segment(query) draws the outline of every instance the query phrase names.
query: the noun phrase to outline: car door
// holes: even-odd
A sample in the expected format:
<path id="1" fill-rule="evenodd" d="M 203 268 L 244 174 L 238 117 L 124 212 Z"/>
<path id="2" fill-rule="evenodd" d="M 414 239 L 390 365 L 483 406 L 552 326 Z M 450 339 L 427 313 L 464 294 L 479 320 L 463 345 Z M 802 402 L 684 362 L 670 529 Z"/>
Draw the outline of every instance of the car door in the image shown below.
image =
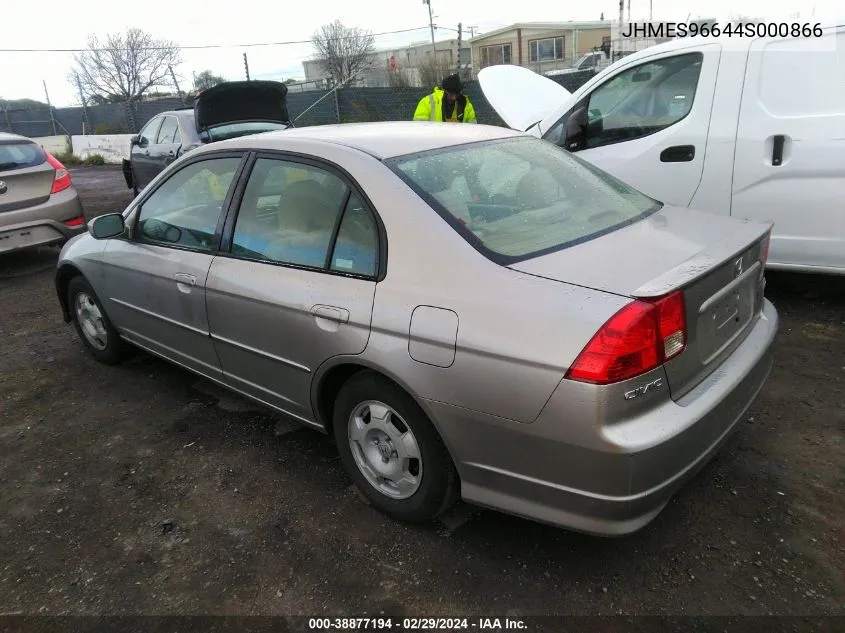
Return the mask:
<path id="1" fill-rule="evenodd" d="M 571 107 L 542 137 L 571 151 L 645 193 L 666 203 L 687 206 L 693 197 L 701 180 L 706 152 L 713 97 L 721 53 L 720 44 L 701 46 L 695 50 L 661 54 L 633 66 L 627 66 L 610 75 Z"/>
<path id="2" fill-rule="evenodd" d="M 773 265 L 845 270 L 845 112 L 845 28 L 839 27 L 814 38 L 762 39 L 752 43 L 747 64 L 738 126 L 733 176 L 731 215 L 774 222 L 768 261 Z"/>
<path id="3" fill-rule="evenodd" d="M 138 141 L 131 147 L 130 158 L 133 180 L 139 191 L 144 188 L 158 172 L 154 166 L 154 161 L 150 154 L 151 148 L 156 142 L 159 130 L 163 120 L 162 116 L 156 116 L 146 124 L 138 135 Z"/>
<path id="4" fill-rule="evenodd" d="M 219 242 L 219 228 L 229 189 L 242 162 L 242 153 L 203 155 L 179 167 L 142 199 L 127 219 L 129 230 L 126 237 L 109 241 L 103 257 L 107 309 L 116 327 L 126 338 L 140 346 L 189 368 L 213 377 L 219 377 L 220 367 L 210 338 L 205 303 L 205 287 L 208 271 Z"/>
<path id="5" fill-rule="evenodd" d="M 162 171 L 174 161 L 178 155 L 181 144 L 181 136 L 179 130 L 179 125 L 177 117 L 170 115 L 164 117 L 154 145 L 150 149 L 151 168 L 154 170 L 153 177 Z"/>
<path id="6" fill-rule="evenodd" d="M 378 230 L 374 215 L 352 184 L 330 166 L 271 155 L 259 155 L 250 173 L 236 216 L 228 220 L 221 254 L 213 261 L 207 280 L 207 302 L 210 331 L 224 374 L 224 378 L 232 387 L 303 420 L 311 422 L 310 390 L 313 372 L 326 360 L 337 355 L 362 353 L 368 341 L 379 257 Z"/>

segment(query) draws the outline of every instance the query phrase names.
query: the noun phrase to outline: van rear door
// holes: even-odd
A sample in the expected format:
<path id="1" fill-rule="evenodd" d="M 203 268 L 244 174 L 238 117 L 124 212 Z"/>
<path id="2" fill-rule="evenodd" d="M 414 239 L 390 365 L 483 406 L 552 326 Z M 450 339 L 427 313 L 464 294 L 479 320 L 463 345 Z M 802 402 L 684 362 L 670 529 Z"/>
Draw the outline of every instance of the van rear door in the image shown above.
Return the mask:
<path id="1" fill-rule="evenodd" d="M 773 39 L 767 38 L 752 42 L 747 63 L 736 143 L 732 192 L 731 215 L 774 222 L 769 257 L 770 267 L 839 272 L 845 272 L 845 26 L 826 28 L 822 37 Z"/>

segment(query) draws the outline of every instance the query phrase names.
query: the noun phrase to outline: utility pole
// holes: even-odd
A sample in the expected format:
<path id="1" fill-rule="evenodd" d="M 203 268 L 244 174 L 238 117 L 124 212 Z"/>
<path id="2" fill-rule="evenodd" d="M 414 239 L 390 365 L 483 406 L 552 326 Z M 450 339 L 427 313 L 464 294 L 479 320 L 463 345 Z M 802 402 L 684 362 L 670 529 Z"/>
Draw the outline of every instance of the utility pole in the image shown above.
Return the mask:
<path id="1" fill-rule="evenodd" d="M 80 101 L 83 109 L 83 135 L 90 134 L 92 126 L 81 84 L 78 74 L 74 72 L 75 81 L 78 89 Z"/>
<path id="2" fill-rule="evenodd" d="M 55 117 L 54 118 L 53 108 L 51 104 L 45 80 L 42 81 L 44 87 L 46 100 L 49 108 L 53 134 L 55 136 L 57 135 L 57 131 Z"/>
<path id="3" fill-rule="evenodd" d="M 436 48 L 434 31 L 433 18 L 431 4 L 430 0 L 423 0 L 423 3 L 428 6 L 429 20 L 432 47 L 433 55 L 433 60 L 436 64 Z"/>
<path id="4" fill-rule="evenodd" d="M 653 13 L 652 8 L 653 10 L 652 4 L 653 4 L 652 0 L 650 0 L 649 3 L 649 22 L 651 22 L 653 18 Z"/>
<path id="5" fill-rule="evenodd" d="M 247 53 L 245 52 L 244 51 L 243 56 L 246 78 L 247 81 L 250 81 L 249 69 L 248 64 Z"/>
<path id="6" fill-rule="evenodd" d="M 459 75 L 461 74 L 462 66 L 462 23 L 458 23 L 458 36 L 457 65 Z"/>
<path id="7" fill-rule="evenodd" d="M 631 2 L 632 1 L 628 0 L 627 7 L 627 17 L 629 23 L 631 20 Z"/>
<path id="8" fill-rule="evenodd" d="M 618 58 L 621 58 L 622 46 L 623 39 L 622 35 L 624 26 L 624 0 L 619 0 L 619 34 L 618 49 L 617 51 L 619 55 Z M 614 61 L 613 59 L 610 61 Z"/>
<path id="9" fill-rule="evenodd" d="M 474 53 L 471 39 L 475 37 L 475 33 L 478 29 L 478 27 L 473 25 L 474 26 L 468 26 L 467 29 L 470 35 L 470 70 L 469 79 L 473 79 L 474 67 Z"/>
<path id="10" fill-rule="evenodd" d="M 177 95 L 178 95 L 183 106 L 187 105 L 186 104 L 185 99 L 181 90 L 179 86 L 174 72 L 172 66 L 168 65 L 169 71 L 174 85 L 177 91 Z"/>

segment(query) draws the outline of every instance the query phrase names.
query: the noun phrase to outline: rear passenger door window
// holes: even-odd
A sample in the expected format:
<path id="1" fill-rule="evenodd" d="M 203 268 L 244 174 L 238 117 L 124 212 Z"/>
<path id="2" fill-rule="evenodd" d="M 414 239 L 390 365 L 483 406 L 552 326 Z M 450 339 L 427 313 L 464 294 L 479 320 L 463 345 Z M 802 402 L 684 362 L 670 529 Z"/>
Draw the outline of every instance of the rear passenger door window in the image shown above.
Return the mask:
<path id="1" fill-rule="evenodd" d="M 372 214 L 362 201 L 339 176 L 321 167 L 281 159 L 259 158 L 253 168 L 246 186 L 234 228 L 231 252 L 238 257 L 301 267 L 370 276 L 375 276 L 378 241 L 376 227 Z"/>

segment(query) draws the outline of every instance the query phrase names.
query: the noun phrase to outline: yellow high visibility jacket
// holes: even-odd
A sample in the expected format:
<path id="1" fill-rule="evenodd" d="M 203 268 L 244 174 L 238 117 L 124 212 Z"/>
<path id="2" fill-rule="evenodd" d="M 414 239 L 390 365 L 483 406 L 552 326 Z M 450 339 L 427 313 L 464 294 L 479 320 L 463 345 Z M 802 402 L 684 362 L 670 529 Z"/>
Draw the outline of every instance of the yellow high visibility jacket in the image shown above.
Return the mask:
<path id="1" fill-rule="evenodd" d="M 435 87 L 432 94 L 422 98 L 419 102 L 414 115 L 414 121 L 426 121 L 443 122 L 443 102 L 445 93 L 441 88 Z M 458 120 L 459 108 L 457 102 L 451 116 L 446 122 L 450 122 L 477 123 L 474 109 L 468 97 L 464 96 L 465 103 L 462 120 Z"/>

